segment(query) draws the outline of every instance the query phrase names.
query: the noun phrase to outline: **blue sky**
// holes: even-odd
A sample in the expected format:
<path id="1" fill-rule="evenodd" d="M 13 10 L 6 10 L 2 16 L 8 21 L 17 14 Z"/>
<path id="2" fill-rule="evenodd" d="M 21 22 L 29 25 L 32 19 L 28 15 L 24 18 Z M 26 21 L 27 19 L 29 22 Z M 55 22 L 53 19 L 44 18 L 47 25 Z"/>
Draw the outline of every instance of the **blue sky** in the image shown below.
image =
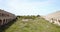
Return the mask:
<path id="1" fill-rule="evenodd" d="M 14 14 L 17 15 L 47 15 L 47 14 L 55 12 L 60 10 L 60 0 L 0 0 L 0 9 L 2 9 L 9 12 Z"/>

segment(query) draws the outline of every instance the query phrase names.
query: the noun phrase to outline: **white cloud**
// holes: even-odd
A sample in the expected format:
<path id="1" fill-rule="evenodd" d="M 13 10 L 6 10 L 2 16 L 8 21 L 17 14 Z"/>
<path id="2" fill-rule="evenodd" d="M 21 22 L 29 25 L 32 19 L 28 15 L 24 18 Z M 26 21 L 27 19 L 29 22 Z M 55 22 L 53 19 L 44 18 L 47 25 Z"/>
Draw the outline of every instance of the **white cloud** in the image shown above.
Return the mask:
<path id="1" fill-rule="evenodd" d="M 21 9 L 23 8 L 24 9 L 32 8 L 33 6 L 34 8 L 38 6 L 45 6 L 49 5 L 49 1 L 41 2 L 36 2 L 30 3 L 26 1 L 27 2 L 23 1 L 22 2 L 19 0 L 12 0 L 8 2 L 8 6 L 18 9 L 22 8 Z"/>
<path id="2" fill-rule="evenodd" d="M 51 0 L 44 1 L 40 2 L 29 2 L 29 0 L 6 0 L 6 5 L 11 9 L 17 11 L 13 13 L 18 14 L 39 14 L 40 10 L 44 11 L 45 9 L 41 7 L 45 7 L 48 6 L 52 3 Z M 31 0 L 31 1 L 32 1 L 33 0 Z"/>

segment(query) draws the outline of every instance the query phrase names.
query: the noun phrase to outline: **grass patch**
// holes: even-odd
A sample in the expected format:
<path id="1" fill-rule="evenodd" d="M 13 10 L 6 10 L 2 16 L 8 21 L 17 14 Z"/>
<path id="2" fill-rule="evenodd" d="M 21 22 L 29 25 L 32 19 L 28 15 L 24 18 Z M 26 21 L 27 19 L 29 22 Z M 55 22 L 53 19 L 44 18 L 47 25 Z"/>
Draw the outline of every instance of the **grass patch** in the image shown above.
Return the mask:
<path id="1" fill-rule="evenodd" d="M 18 18 L 20 19 L 16 19 L 18 20 L 7 29 L 6 28 L 5 32 L 60 32 L 60 27 L 50 23 L 42 18 L 43 19 L 39 18 L 41 19 L 37 18 L 33 20 L 30 20 L 26 22 L 23 22 L 21 18 Z"/>

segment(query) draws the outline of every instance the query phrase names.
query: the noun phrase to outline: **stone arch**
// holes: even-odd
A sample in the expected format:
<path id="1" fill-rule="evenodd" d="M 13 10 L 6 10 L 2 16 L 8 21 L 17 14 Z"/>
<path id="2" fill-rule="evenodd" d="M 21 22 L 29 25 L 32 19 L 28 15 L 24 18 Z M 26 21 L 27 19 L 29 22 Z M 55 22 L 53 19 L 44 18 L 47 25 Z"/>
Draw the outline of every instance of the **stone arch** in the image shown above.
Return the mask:
<path id="1" fill-rule="evenodd" d="M 3 24 L 5 24 L 5 19 L 3 19 Z"/>
<path id="2" fill-rule="evenodd" d="M 6 22 L 6 19 L 3 19 L 4 23 L 3 21 L 3 24 L 6 24 L 7 20 Z"/>
<path id="3" fill-rule="evenodd" d="M 2 25 L 2 20 L 0 18 L 0 25 Z"/>
<path id="4" fill-rule="evenodd" d="M 9 21 L 9 19 L 6 19 L 6 25 Z"/>
<path id="5" fill-rule="evenodd" d="M 7 19 L 5 19 L 6 21 L 7 24 Z"/>

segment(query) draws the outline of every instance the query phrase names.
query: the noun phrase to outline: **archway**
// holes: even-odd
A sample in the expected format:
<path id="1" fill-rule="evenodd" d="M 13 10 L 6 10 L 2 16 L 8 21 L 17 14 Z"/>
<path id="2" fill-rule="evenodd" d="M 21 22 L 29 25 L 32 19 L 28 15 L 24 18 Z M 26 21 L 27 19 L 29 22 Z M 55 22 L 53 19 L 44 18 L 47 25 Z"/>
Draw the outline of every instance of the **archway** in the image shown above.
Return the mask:
<path id="1" fill-rule="evenodd" d="M 2 20 L 0 18 L 0 25 L 2 25 Z"/>

